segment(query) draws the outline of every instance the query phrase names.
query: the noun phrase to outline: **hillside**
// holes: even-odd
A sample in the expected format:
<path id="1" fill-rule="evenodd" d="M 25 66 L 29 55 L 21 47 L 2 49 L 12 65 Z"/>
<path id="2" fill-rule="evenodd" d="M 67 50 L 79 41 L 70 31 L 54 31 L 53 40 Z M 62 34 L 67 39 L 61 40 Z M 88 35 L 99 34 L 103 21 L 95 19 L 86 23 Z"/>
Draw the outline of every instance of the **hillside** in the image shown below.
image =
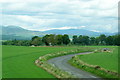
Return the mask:
<path id="1" fill-rule="evenodd" d="M 62 34 L 75 35 L 81 35 L 94 36 L 95 37 L 100 35 L 100 34 L 113 35 L 110 33 L 104 33 L 91 31 L 83 29 L 66 29 L 62 30 L 56 29 L 52 29 L 54 30 L 50 30 L 44 31 L 44 33 L 51 34 Z"/>
<path id="2" fill-rule="evenodd" d="M 41 36 L 45 34 L 43 32 L 39 32 L 27 30 L 17 26 L 1 26 L 2 28 L 2 34 L 0 34 L 1 37 L 2 35 L 2 39 L 5 40 L 18 39 L 31 39 L 31 37 L 36 36 Z M 1 29 L 0 31 L 1 33 Z"/>
<path id="3" fill-rule="evenodd" d="M 83 29 L 66 29 L 62 30 L 58 29 L 54 29 L 45 31 L 33 31 L 25 29 L 22 28 L 18 26 L 0 26 L 0 28 L 2 27 L 2 29 L 0 29 L 0 36 L 1 38 L 2 36 L 2 40 L 11 40 L 15 39 L 22 40 L 28 40 L 32 38 L 30 37 L 37 36 L 44 36 L 46 34 L 63 34 L 61 35 L 66 34 L 68 34 L 71 39 L 73 35 L 81 35 L 94 36 L 95 37 L 100 35 L 101 34 L 109 35 L 113 35 L 113 33 L 103 33 L 91 31 Z"/>

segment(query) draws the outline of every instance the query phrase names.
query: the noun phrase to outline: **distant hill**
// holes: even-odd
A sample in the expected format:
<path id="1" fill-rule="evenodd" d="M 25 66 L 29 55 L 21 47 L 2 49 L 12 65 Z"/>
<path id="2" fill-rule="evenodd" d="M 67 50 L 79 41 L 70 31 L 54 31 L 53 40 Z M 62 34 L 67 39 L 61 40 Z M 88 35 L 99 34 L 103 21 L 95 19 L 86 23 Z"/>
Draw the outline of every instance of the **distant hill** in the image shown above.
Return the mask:
<path id="1" fill-rule="evenodd" d="M 27 30 L 17 26 L 1 26 L 2 28 L 2 30 L 0 30 L 0 33 L 2 32 L 2 34 L 0 34 L 0 36 L 2 36 L 3 41 L 4 40 L 9 40 L 18 39 L 22 40 L 20 39 L 24 40 L 28 40 L 32 38 L 30 37 L 37 36 L 43 36 L 44 34 L 45 33 L 38 31 L 40 32 L 36 31 L 33 31 Z"/>
<path id="2" fill-rule="evenodd" d="M 52 29 L 54 30 L 50 30 L 44 31 L 44 33 L 51 34 L 63 34 L 76 35 L 82 35 L 93 36 L 96 37 L 94 36 L 99 36 L 100 34 L 113 35 L 110 33 L 104 33 L 91 31 L 83 29 L 66 29 L 62 30 L 56 29 Z"/>
<path id="3" fill-rule="evenodd" d="M 101 35 L 99 34 L 112 35 L 116 34 L 114 33 L 103 33 L 91 31 L 83 29 L 63 29 L 65 30 L 56 29 L 44 31 L 33 31 L 24 29 L 18 26 L 0 26 L 1 27 L 3 28 L 1 29 L 0 30 L 0 37 L 2 37 L 2 40 L 11 40 L 15 39 L 22 40 L 29 40 L 32 38 L 30 37 L 37 36 L 43 36 L 47 34 L 68 34 L 70 37 L 71 39 L 73 35 L 81 35 L 94 36 L 95 37 Z M 2 31 L 2 35 L 1 33 Z"/>

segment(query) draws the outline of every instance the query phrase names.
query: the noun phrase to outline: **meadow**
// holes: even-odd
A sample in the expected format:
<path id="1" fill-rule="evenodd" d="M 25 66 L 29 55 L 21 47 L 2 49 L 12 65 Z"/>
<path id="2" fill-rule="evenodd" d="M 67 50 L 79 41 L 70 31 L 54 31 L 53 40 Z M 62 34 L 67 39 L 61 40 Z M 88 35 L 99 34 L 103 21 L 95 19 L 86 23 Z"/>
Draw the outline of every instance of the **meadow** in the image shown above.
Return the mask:
<path id="1" fill-rule="evenodd" d="M 108 48 L 109 48 L 114 51 L 110 53 L 96 53 L 90 54 L 79 56 L 80 58 L 81 59 L 87 63 L 95 65 L 100 65 L 101 67 L 115 71 L 117 71 L 118 70 L 117 61 L 118 58 L 117 47 L 113 46 L 70 46 L 62 47 L 64 46 L 58 47 L 59 46 L 53 47 L 36 47 L 14 46 L 2 46 L 2 59 L 3 64 L 2 66 L 3 71 L 3 75 L 2 73 L 3 78 L 55 78 L 55 77 L 47 72 L 41 68 L 37 67 L 34 63 L 36 59 L 37 59 L 41 56 L 52 53 L 54 53 L 62 51 L 76 50 L 78 48 L 82 48 L 79 50 L 83 50 L 79 52 L 93 51 L 97 49 Z"/>
<path id="2" fill-rule="evenodd" d="M 90 54 L 84 55 L 79 55 L 79 58 L 86 63 L 93 65 L 97 65 L 101 66 L 101 67 L 106 69 L 109 70 L 116 72 L 118 72 L 118 47 L 113 46 L 109 47 L 111 46 L 107 47 L 108 48 L 109 48 L 111 52 L 98 52 Z"/>
<path id="3" fill-rule="evenodd" d="M 77 48 L 75 47 L 32 47 L 16 46 L 3 46 L 2 49 L 3 50 L 2 53 L 3 54 L 2 57 L 3 55 L 2 59 L 3 65 L 2 64 L 3 70 L 3 75 L 2 73 L 3 78 L 53 78 L 55 77 L 44 70 L 38 67 L 34 64 L 35 60 L 39 58 L 39 56 L 42 56 L 46 54 L 51 53 L 63 51 L 73 50 Z"/>

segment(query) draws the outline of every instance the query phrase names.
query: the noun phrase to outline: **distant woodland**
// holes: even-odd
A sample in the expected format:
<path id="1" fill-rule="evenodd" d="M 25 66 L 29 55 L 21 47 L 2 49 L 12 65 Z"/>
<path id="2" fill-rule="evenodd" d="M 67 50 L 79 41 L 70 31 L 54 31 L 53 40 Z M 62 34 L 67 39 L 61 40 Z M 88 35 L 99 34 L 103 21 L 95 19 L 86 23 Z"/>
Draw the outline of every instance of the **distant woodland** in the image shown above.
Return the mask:
<path id="1" fill-rule="evenodd" d="M 61 35 L 50 34 L 48 35 L 49 34 L 46 35 L 42 37 L 36 36 L 32 37 L 32 39 L 30 40 L 18 40 L 14 39 L 16 40 L 11 40 L 3 41 L 2 44 L 5 45 L 9 45 L 24 46 L 46 46 L 44 45 L 49 46 L 53 46 L 68 45 L 113 45 L 120 46 L 120 35 L 117 35 L 107 36 L 103 34 L 97 37 L 92 37 L 81 35 L 78 36 L 76 35 L 73 36 L 71 40 L 67 34 Z"/>

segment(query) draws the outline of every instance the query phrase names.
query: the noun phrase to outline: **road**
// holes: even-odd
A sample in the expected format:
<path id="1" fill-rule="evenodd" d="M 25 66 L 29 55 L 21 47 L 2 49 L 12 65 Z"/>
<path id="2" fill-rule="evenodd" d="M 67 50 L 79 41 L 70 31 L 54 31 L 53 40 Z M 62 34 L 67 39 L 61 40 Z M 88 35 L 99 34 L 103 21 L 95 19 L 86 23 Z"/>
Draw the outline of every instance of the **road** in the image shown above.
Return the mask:
<path id="1" fill-rule="evenodd" d="M 92 52 L 86 52 L 84 53 L 80 53 L 67 55 L 54 58 L 53 58 L 49 60 L 48 59 L 48 63 L 57 67 L 60 69 L 65 71 L 77 77 L 78 78 L 100 78 L 88 72 L 86 72 L 75 67 L 71 66 L 68 62 L 68 60 L 70 60 L 73 56 L 83 54 L 89 54 Z"/>

